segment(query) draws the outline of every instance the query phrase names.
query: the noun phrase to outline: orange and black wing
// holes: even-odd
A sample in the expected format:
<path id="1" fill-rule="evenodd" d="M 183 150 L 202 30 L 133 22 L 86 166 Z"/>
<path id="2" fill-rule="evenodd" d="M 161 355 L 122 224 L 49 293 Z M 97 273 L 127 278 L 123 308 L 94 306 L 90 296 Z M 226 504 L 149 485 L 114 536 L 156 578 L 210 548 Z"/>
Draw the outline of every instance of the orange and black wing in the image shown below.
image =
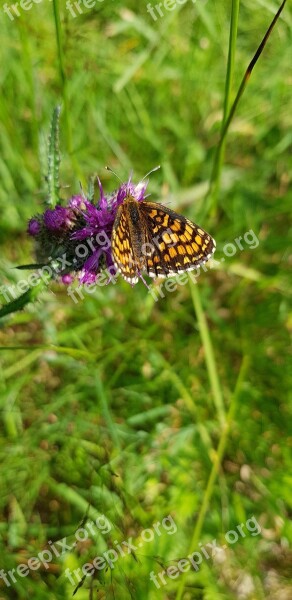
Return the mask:
<path id="1" fill-rule="evenodd" d="M 210 235 L 200 227 L 183 216 L 162 205 L 152 202 L 144 201 L 140 203 L 140 208 L 147 231 L 146 235 L 148 252 L 146 254 L 146 270 L 149 275 L 153 277 L 157 276 L 165 277 L 186 271 L 192 270 L 209 260 L 214 252 L 216 247 L 216 243 Z"/>
<path id="2" fill-rule="evenodd" d="M 128 213 L 126 205 L 124 203 L 118 208 L 113 228 L 111 242 L 113 259 L 116 269 L 120 272 L 124 279 L 133 285 L 138 282 L 137 267 L 135 261 L 133 248 L 130 233 L 130 228 L 128 220 Z"/>

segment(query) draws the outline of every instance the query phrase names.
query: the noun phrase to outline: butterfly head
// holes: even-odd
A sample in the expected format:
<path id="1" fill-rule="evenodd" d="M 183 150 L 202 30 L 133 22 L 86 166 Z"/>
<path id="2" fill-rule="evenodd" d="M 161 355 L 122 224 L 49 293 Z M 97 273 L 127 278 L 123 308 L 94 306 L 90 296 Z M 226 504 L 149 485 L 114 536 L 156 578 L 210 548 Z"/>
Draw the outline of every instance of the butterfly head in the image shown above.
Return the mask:
<path id="1" fill-rule="evenodd" d="M 146 196 L 145 194 L 148 182 L 143 181 L 137 184 L 132 183 L 131 176 L 128 181 L 122 184 L 118 190 L 117 194 L 114 201 L 115 206 L 117 207 L 124 203 L 130 200 L 134 200 L 138 202 L 142 202 Z"/>

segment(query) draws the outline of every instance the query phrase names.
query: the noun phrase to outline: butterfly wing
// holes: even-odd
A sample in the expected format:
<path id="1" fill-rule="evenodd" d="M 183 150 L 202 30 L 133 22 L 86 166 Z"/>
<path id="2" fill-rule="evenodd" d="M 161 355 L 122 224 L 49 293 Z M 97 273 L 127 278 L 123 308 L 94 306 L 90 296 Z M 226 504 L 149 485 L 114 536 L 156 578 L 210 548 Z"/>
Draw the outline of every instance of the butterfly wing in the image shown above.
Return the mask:
<path id="1" fill-rule="evenodd" d="M 118 208 L 112 234 L 112 251 L 114 264 L 125 280 L 133 285 L 138 282 L 141 272 L 146 271 L 150 277 L 166 277 L 194 269 L 209 260 L 215 250 L 216 245 L 211 236 L 200 227 L 183 216 L 160 204 L 146 201 L 138 202 L 131 198 Z"/>
<path id="2" fill-rule="evenodd" d="M 138 282 L 139 277 L 137 269 L 137 263 L 135 259 L 133 242 L 131 238 L 131 232 L 128 207 L 126 202 L 118 207 L 112 232 L 111 244 L 113 260 L 116 268 L 121 274 L 126 281 L 133 285 Z"/>
<path id="3" fill-rule="evenodd" d="M 146 271 L 152 277 L 160 276 L 165 277 L 186 271 L 192 270 L 210 259 L 216 248 L 216 244 L 212 237 L 200 227 L 183 216 L 178 214 L 167 207 L 153 202 L 144 201 L 140 203 L 140 208 L 146 228 L 147 247 L 146 258 Z"/>

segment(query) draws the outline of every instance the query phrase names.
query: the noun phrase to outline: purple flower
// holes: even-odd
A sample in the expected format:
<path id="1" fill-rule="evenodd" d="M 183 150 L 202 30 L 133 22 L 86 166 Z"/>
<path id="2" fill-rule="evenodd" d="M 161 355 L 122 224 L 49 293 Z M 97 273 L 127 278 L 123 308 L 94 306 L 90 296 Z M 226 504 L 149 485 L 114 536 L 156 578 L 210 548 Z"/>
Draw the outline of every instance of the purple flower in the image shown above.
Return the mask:
<path id="1" fill-rule="evenodd" d="M 88 283 L 93 283 L 97 281 L 101 274 L 99 266 L 100 259 L 103 253 L 104 259 L 104 266 L 106 267 L 108 274 L 108 279 L 107 284 L 111 281 L 115 275 L 117 271 L 115 266 L 113 262 L 111 250 L 110 248 L 105 250 L 101 247 L 96 250 L 91 256 L 84 264 L 83 268 L 79 276 L 79 280 L 81 284 Z"/>
<path id="2" fill-rule="evenodd" d="M 62 229 L 65 225 L 70 226 L 70 212 L 71 212 L 68 208 L 62 207 L 58 205 L 53 209 L 47 209 L 43 216 L 43 221 L 46 228 L 52 231 L 57 231 Z"/>
<path id="3" fill-rule="evenodd" d="M 41 226 L 39 222 L 36 218 L 31 218 L 28 224 L 28 231 L 29 235 L 34 236 L 38 235 L 38 234 L 40 231 Z"/>
<path id="4" fill-rule="evenodd" d="M 64 284 L 70 284 L 76 275 L 81 284 L 95 283 L 105 269 L 108 275 L 108 282 L 113 279 L 117 271 L 113 261 L 111 246 L 111 237 L 117 210 L 130 194 L 139 202 L 144 200 L 147 184 L 146 180 L 134 186 L 130 177 L 128 181 L 120 186 L 118 190 L 106 197 L 99 179 L 100 198 L 97 204 L 82 195 L 74 195 L 68 201 L 66 206 L 57 205 L 54 209 L 46 209 L 42 215 L 38 215 L 30 220 L 28 226 L 28 233 L 34 237 L 37 262 L 48 263 L 54 258 L 54 262 L 63 265 L 55 271 Z M 66 260 L 61 259 L 65 256 Z"/>
<path id="5" fill-rule="evenodd" d="M 84 197 L 79 195 L 75 195 L 69 200 L 68 207 L 73 210 L 77 212 L 83 210 L 85 210 L 88 205 L 92 204 Z"/>
<path id="6" fill-rule="evenodd" d="M 62 275 L 61 279 L 63 284 L 65 285 L 69 285 L 73 282 L 74 278 L 71 274 L 64 274 L 66 275 Z"/>
<path id="7" fill-rule="evenodd" d="M 102 253 L 102 249 L 100 248 L 95 250 L 92 255 L 88 258 L 84 264 L 82 271 L 80 272 L 79 279 L 80 283 L 92 283 L 96 281 L 100 258 Z"/>

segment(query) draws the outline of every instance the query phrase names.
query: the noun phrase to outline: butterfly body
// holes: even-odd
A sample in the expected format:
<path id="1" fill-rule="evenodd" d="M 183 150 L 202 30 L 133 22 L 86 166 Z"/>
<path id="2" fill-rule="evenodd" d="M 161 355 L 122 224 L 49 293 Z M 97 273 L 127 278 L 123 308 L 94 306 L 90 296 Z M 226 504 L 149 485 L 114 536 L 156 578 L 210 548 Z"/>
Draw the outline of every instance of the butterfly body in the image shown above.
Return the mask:
<path id="1" fill-rule="evenodd" d="M 125 280 L 134 285 L 144 271 L 151 277 L 166 277 L 194 269 L 205 262 L 212 256 L 216 245 L 211 236 L 198 226 L 182 215 L 176 213 L 167 207 L 147 200 L 138 201 L 130 194 L 118 208 L 112 232 L 112 252 L 115 265 Z"/>

